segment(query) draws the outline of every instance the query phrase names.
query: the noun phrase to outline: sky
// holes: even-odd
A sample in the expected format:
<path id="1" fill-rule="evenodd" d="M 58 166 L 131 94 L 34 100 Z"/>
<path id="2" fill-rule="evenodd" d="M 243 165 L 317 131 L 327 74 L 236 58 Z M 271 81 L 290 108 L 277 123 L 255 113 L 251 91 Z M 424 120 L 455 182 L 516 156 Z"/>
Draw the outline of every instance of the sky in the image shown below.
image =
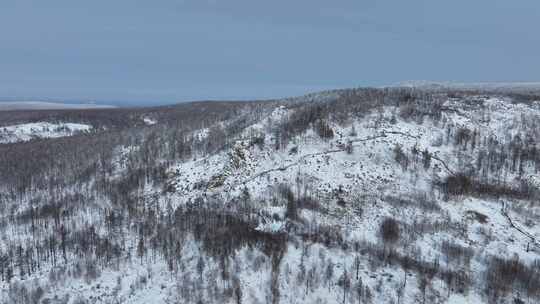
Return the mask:
<path id="1" fill-rule="evenodd" d="M 292 96 L 332 88 L 390 85 L 409 80 L 479 82 L 540 81 L 540 0 L 455 0 L 451 1 L 433 0 L 271 0 L 161 0 L 157 1 L 127 0 L 100 0 L 84 1 L 62 0 L 0 0 L 0 100 L 40 100 L 75 101 L 119 104 L 162 104 L 193 100 L 226 99 L 259 99 Z"/>

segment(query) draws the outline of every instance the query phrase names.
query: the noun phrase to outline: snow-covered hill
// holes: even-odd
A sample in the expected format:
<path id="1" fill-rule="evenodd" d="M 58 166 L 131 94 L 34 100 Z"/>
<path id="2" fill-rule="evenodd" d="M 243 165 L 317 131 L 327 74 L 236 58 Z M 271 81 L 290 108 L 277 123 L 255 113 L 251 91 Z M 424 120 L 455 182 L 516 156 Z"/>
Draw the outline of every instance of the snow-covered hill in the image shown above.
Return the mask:
<path id="1" fill-rule="evenodd" d="M 536 303 L 540 298 L 540 205 L 540 152 L 540 105 L 536 103 L 519 104 L 500 96 L 412 95 L 411 91 L 354 91 L 323 93 L 319 97 L 248 105 L 190 129 L 181 122 L 172 126 L 153 119 L 145 128 L 105 139 L 96 151 L 96 161 L 76 174 L 54 194 L 35 186 L 20 196 L 0 196 L 0 201 L 11 213 L 2 213 L 0 262 L 3 288 L 0 300 L 9 303 L 46 299 L 50 303 L 494 303 Z M 106 143 L 111 145 L 111 153 L 103 151 Z"/>
<path id="2" fill-rule="evenodd" d="M 442 201 L 443 194 L 433 190 L 434 181 L 444 180 L 457 172 L 465 172 L 476 160 L 474 156 L 455 158 L 460 151 L 451 145 L 443 144 L 446 128 L 477 130 L 484 136 L 505 142 L 519 134 L 523 117 L 531 117 L 531 121 L 540 122 L 540 109 L 511 104 L 498 99 L 484 99 L 481 108 L 466 109 L 459 101 L 451 100 L 445 104 L 451 111 L 443 116 L 444 125 L 429 121 L 420 124 L 395 118 L 395 109 L 388 107 L 357 120 L 352 120 L 345 126 L 330 124 L 334 134 L 332 139 L 322 139 L 312 130 L 295 138 L 285 147 L 276 151 L 270 143 L 263 146 L 254 143 L 254 138 L 264 137 L 266 142 L 274 143 L 275 139 L 268 130 L 289 114 L 286 108 L 277 108 L 268 119 L 247 128 L 231 150 L 212 156 L 183 163 L 172 170 L 175 192 L 167 202 L 186 204 L 201 197 L 207 200 L 228 201 L 232 197 L 240 197 L 246 193 L 254 200 L 260 202 L 260 223 L 256 229 L 272 233 L 287 231 L 287 204 L 276 204 L 273 198 L 281 185 L 290 185 L 295 193 L 306 193 L 321 204 L 315 211 L 309 208 L 301 211 L 299 216 L 303 225 L 327 225 L 338 228 L 348 242 L 378 244 L 380 220 L 389 217 L 398 219 L 410 233 L 400 246 L 403 254 L 421 257 L 434 264 L 449 253 L 439 244 L 447 242 L 479 254 L 478 259 L 492 256 L 515 257 L 532 264 L 540 253 L 540 226 L 526 227 L 527 235 L 511 225 L 525 226 L 538 216 L 540 209 L 531 207 L 527 201 L 508 201 L 504 199 L 463 197 Z M 359 280 L 372 286 L 385 276 L 395 277 L 397 281 L 387 285 L 388 289 L 375 296 L 374 303 L 385 303 L 385 299 L 393 297 L 394 289 L 406 283 L 398 269 L 383 267 L 380 273 L 367 271 L 359 275 Z M 323 289 L 295 300 L 308 303 L 316 302 L 319 297 L 330 302 L 340 298 L 341 289 Z M 473 280 L 481 280 L 486 266 L 482 261 L 471 261 L 464 265 L 455 264 L 448 259 L 443 268 L 468 267 Z M 410 281 L 402 296 L 405 303 L 416 303 L 418 299 L 416 283 Z M 337 251 L 334 262 L 348 268 L 355 264 L 354 255 Z M 460 303 L 464 297 L 474 302 L 480 301 L 480 291 L 472 290 L 463 296 L 455 295 L 449 298 L 450 302 Z M 405 166 L 396 162 L 396 146 L 411 158 Z M 290 301 L 301 289 L 293 284 L 283 287 L 290 292 Z M 306 267 L 316 269 L 321 262 L 315 258 L 304 261 Z M 520 178 L 534 180 L 540 177 L 537 172 L 529 171 Z M 284 264 L 299 262 L 295 253 L 284 257 Z M 511 185 L 521 177 L 510 175 L 506 177 Z M 431 164 L 426 168 L 424 156 L 430 154 Z M 490 118 L 485 120 L 480 112 L 486 109 Z M 444 295 L 444 289 L 433 290 L 434 294 Z M 417 232 L 425 226 L 430 226 L 427 233 Z M 520 213 L 526 208 L 531 218 Z M 514 210 L 501 209 L 511 205 Z"/>
<path id="3" fill-rule="evenodd" d="M 88 132 L 92 130 L 92 126 L 86 124 L 74 123 L 53 123 L 39 122 L 37 123 L 30 123 L 1 127 L 0 128 L 0 144 L 22 142 L 29 141 L 33 139 L 40 139 L 64 137 L 83 132 Z"/>
<path id="4" fill-rule="evenodd" d="M 407 81 L 396 84 L 396 87 L 414 88 L 424 90 L 454 90 L 477 91 L 489 92 L 493 93 L 504 94 L 512 93 L 517 94 L 531 94 L 535 95 L 537 101 L 539 99 L 538 96 L 540 93 L 540 82 L 465 82 L 445 81 L 441 82 L 433 81 Z"/>

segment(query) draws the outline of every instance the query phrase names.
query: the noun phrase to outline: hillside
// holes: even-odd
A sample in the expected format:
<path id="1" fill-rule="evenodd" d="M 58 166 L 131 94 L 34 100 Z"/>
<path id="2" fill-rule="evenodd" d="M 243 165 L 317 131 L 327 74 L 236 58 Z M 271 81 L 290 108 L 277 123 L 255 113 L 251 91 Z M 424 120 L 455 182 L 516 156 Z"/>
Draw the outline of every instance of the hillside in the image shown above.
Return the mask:
<path id="1" fill-rule="evenodd" d="M 540 299 L 540 152 L 540 103 L 534 95 L 446 88 L 429 89 L 398 87 L 394 88 L 337 90 L 288 99 L 251 102 L 202 102 L 155 108 L 17 112 L 0 124 L 0 303 L 484 303 L 537 303 Z M 66 133 L 38 130 L 29 136 L 16 133 L 31 126 L 85 126 Z"/>
<path id="2" fill-rule="evenodd" d="M 0 101 L 0 111 L 30 110 L 58 110 L 79 109 L 77 110 L 86 109 L 103 109 L 114 108 L 114 106 L 94 104 L 70 104 L 58 102 L 27 101 Z"/>

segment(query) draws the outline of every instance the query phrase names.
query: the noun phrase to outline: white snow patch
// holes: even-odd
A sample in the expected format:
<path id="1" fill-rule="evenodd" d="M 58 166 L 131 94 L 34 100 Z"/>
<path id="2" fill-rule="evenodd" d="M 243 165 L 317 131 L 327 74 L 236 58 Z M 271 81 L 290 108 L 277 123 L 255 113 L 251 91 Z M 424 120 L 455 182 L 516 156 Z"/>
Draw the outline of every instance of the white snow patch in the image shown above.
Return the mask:
<path id="1" fill-rule="evenodd" d="M 158 123 L 158 121 L 152 118 L 148 117 L 144 117 L 143 120 L 143 121 L 146 125 L 150 126 L 154 125 Z"/>
<path id="2" fill-rule="evenodd" d="M 91 131 L 92 127 L 91 125 L 75 123 L 57 123 L 39 122 L 37 123 L 30 123 L 1 127 L 0 128 L 0 144 L 23 142 L 29 141 L 34 139 L 55 138 L 71 136 L 78 133 Z"/>
<path id="3" fill-rule="evenodd" d="M 448 299 L 446 303 L 449 304 L 479 304 L 486 303 L 486 302 L 482 300 L 482 298 L 475 294 L 462 295 L 460 294 L 452 294 Z"/>

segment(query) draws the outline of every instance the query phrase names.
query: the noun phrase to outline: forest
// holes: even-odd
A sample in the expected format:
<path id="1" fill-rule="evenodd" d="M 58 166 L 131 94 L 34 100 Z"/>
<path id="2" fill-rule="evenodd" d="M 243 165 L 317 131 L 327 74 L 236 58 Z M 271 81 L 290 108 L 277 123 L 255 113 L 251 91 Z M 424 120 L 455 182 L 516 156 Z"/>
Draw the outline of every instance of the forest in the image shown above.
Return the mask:
<path id="1" fill-rule="evenodd" d="M 515 256 L 481 254 L 471 246 L 452 240 L 442 240 L 436 257 L 429 257 L 404 245 L 432 233 L 467 234 L 467 228 L 446 214 L 446 204 L 459 204 L 458 199 L 471 198 L 495 203 L 518 201 L 535 208 L 540 197 L 540 189 L 525 178 L 540 172 L 540 120 L 533 114 L 513 117 L 511 122 L 519 131 L 502 138 L 485 129 L 456 123 L 448 118 L 473 108 L 478 122 L 487 123 L 493 120 L 490 109 L 484 105 L 486 96 L 504 98 L 512 105 L 534 108 L 539 97 L 531 94 L 496 94 L 478 91 L 359 88 L 333 91 L 320 101 L 316 95 L 299 98 L 248 102 L 195 102 L 166 107 L 82 110 L 0 112 L 0 127 L 31 122 L 77 122 L 93 125 L 93 132 L 59 138 L 41 139 L 0 145 L 0 278 L 5 289 L 2 300 L 7 303 L 123 303 L 121 276 L 111 290 L 96 292 L 94 298 L 49 292 L 70 278 L 91 285 L 107 273 L 162 263 L 175 283 L 169 303 L 251 303 L 242 273 L 270 273 L 267 281 L 257 282 L 265 303 L 287 303 L 284 286 L 293 286 L 306 299 L 327 289 L 336 293 L 335 303 L 376 303 L 377 295 L 393 290 L 394 303 L 435 303 L 452 294 L 466 294 L 478 289 L 491 304 L 510 299 L 515 303 L 533 303 L 540 298 L 540 260 L 526 261 Z M 225 173 L 193 188 L 204 194 L 180 204 L 176 201 L 177 185 L 171 182 L 180 174 L 170 169 L 179 164 L 207 160 L 216 155 L 234 155 L 238 139 L 246 139 L 248 149 L 299 158 L 298 163 L 307 162 L 300 143 L 313 133 L 320 145 L 331 145 L 328 150 L 312 152 L 317 156 L 340 154 L 354 156 L 369 140 L 385 140 L 393 136 L 416 137 L 404 130 L 377 133 L 385 127 L 400 123 L 421 126 L 435 126 L 442 131 L 430 147 L 399 142 L 386 147 L 394 167 L 409 180 L 416 174 L 429 178 L 426 189 L 408 196 L 388 193 L 375 197 L 368 191 L 351 191 L 337 183 L 323 196 L 309 182 L 292 173 L 288 182 L 277 182 L 262 177 L 288 168 L 269 169 L 260 174 L 262 182 L 269 190 L 264 197 L 253 193 L 247 182 L 239 183 L 238 192 L 216 194 L 208 190 L 228 185 Z M 422 214 L 423 220 L 411 222 L 382 212 L 375 228 L 376 239 L 353 239 L 346 224 L 376 212 L 380 202 L 396 210 L 411 208 Z M 395 287 L 382 278 L 374 284 L 361 280 L 365 271 L 389 268 L 399 269 Z M 130 284 L 133 294 L 147 285 L 151 275 L 149 271 Z M 375 136 L 363 138 L 357 121 L 369 121 Z M 262 223 L 285 223 L 277 233 L 259 229 Z M 352 261 L 340 266 L 332 256 L 338 251 Z M 287 115 L 275 121 L 270 119 L 275 109 L 287 109 Z M 489 221 L 483 213 L 470 211 L 476 222 Z M 258 122 L 267 127 L 263 132 L 245 131 Z M 537 235 L 528 235 L 527 252 L 532 252 Z M 450 157 L 433 152 L 435 146 L 453 151 Z M 269 212 L 271 206 L 283 208 L 282 215 Z M 510 212 L 528 213 L 516 204 Z M 155 119 L 158 124 L 146 125 L 144 117 Z M 242 154 L 236 166 L 241 167 L 248 156 Z M 487 228 L 482 228 L 484 238 L 493 238 Z M 440 214 L 441 218 L 431 222 L 429 214 Z M 296 251 L 294 265 L 285 262 Z M 407 296 L 413 280 L 416 294 Z M 483 268 L 470 266 L 481 259 Z M 442 281 L 442 291 L 432 286 Z M 348 131 L 345 140 L 340 128 Z M 454 108 L 449 100 L 460 104 Z M 537 214 L 531 211 L 531 222 Z"/>

